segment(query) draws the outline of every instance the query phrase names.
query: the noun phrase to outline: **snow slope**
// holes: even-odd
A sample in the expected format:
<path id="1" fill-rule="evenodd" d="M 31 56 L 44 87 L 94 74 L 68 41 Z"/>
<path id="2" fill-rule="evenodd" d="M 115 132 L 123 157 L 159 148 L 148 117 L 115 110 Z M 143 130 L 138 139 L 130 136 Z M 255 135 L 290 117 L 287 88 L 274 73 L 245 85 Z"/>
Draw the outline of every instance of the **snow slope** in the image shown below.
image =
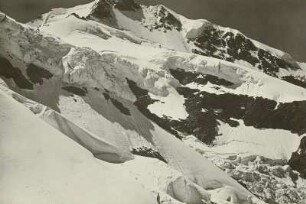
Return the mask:
<path id="1" fill-rule="evenodd" d="M 82 128 L 74 123 L 70 121 L 57 112 L 49 108 L 34 101 L 28 99 L 12 91 L 3 85 L 0 85 L 0 89 L 7 94 L 22 104 L 50 125 L 55 128 L 81 145 L 90 151 L 96 157 L 102 160 L 110 162 L 119 163 L 133 158 L 132 154 L 128 151 L 124 151 L 121 147 L 120 149 L 113 145 L 108 141 L 103 138 L 97 136 L 87 130 Z"/>
<path id="2" fill-rule="evenodd" d="M 156 203 L 152 195 L 144 190 L 135 180 L 129 178 L 127 174 L 119 169 L 104 162 L 99 162 L 86 150 L 61 133 L 34 116 L 32 113 L 20 104 L 1 93 L 0 96 L 0 106 L 6 108 L 1 108 L 0 116 L 0 143 L 1 155 L 0 160 L 1 168 L 0 191 L 0 199 L 1 203 L 88 203 L 103 203 L 106 201 L 109 203 Z"/>
<path id="3" fill-rule="evenodd" d="M 137 192 L 143 196 L 147 194 L 141 191 L 133 185 L 132 179 L 127 185 L 134 191 L 126 191 L 124 183 L 125 180 L 123 176 L 129 177 L 126 173 L 122 173 L 122 169 L 103 162 L 97 162 L 90 153 L 56 130 L 52 128 L 37 118 L 19 104 L 1 93 L 1 106 L 8 108 L 0 113 L 3 119 L 0 125 L 13 127 L 11 128 L 0 128 L 6 131 L 1 132 L 1 144 L 7 145 L 1 147 L 4 156 L 1 164 L 6 167 L 3 172 L 5 176 L 0 185 L 4 187 L 4 183 L 8 182 L 12 187 L 6 185 L 6 191 L 1 191 L 4 195 L 3 202 L 24 203 L 41 203 L 58 202 L 67 203 L 71 202 L 76 203 L 81 203 L 90 201 L 92 203 L 101 202 L 95 197 L 96 193 L 101 196 L 101 192 L 96 189 L 87 194 L 92 197 L 89 199 L 83 194 L 98 186 L 91 187 L 90 183 L 100 186 L 99 179 L 100 172 L 109 179 L 101 180 L 103 192 L 109 196 L 103 196 L 104 202 L 110 203 L 123 202 L 120 200 L 113 200 L 113 196 L 121 199 L 125 199 L 125 203 L 148 203 L 137 196 L 138 202 L 135 198 L 133 192 Z M 143 185 L 147 186 L 147 190 L 158 190 L 165 193 L 164 199 L 175 202 L 170 196 L 166 194 L 171 183 L 179 177 L 184 180 L 189 181 L 189 185 L 193 185 L 198 186 L 196 192 L 193 186 L 190 190 L 192 196 L 194 193 L 201 196 L 197 199 L 203 199 L 210 200 L 211 196 L 213 201 L 224 198 L 221 196 L 232 196 L 238 199 L 242 202 L 246 202 L 246 199 L 252 199 L 257 202 L 255 198 L 250 198 L 251 194 L 244 190 L 241 186 L 199 155 L 194 152 L 172 137 L 167 137 L 167 133 L 156 126 L 156 130 L 151 133 L 155 136 L 156 146 L 169 162 L 170 166 L 159 176 L 160 167 L 155 166 L 150 168 L 154 176 L 159 178 L 169 173 L 174 176 L 170 181 L 166 182 L 168 177 L 162 178 L 161 183 L 155 187 L 150 186 L 151 179 L 142 182 Z M 195 200 L 195 198 L 184 195 L 177 189 L 172 189 L 170 195 L 182 201 Z M 74 186 L 80 186 L 75 179 L 88 175 L 95 175 L 95 178 L 82 179 L 82 189 L 75 189 Z M 148 171 L 142 171 L 137 163 L 131 168 L 135 171 L 146 175 Z M 122 189 L 112 190 L 112 185 L 117 186 L 116 179 L 120 179 Z M 16 149 L 16 144 L 23 155 L 11 153 Z M 66 192 L 76 193 L 80 190 L 79 195 L 83 198 L 75 197 Z M 218 193 L 206 191 L 205 188 L 214 189 L 219 189 Z M 25 156 L 34 160 L 29 159 L 26 163 L 19 161 Z M 28 121 L 18 128 L 14 128 L 22 121 Z M 35 138 L 28 138 L 28 136 L 23 140 L 17 137 L 25 137 L 25 135 L 31 135 Z M 22 197 L 24 201 L 16 200 L 11 200 L 14 197 Z M 183 181 L 180 185 L 179 189 L 191 187 L 185 186 Z M 9 168 L 11 165 L 19 167 L 15 171 Z M 27 128 L 33 126 L 33 122 L 41 128 Z M 171 166 L 182 173 L 175 173 Z M 57 185 L 65 185 L 64 190 Z M 65 192 L 65 196 L 59 196 L 61 192 Z M 40 185 L 34 182 L 37 180 L 41 181 Z M 130 197 L 122 197 L 125 193 Z M 203 161 L 198 164 L 194 161 Z M 32 141 L 36 141 L 34 147 Z M 51 149 L 57 149 L 56 153 Z M 21 191 L 24 194 L 16 194 Z M 11 118 L 18 118 L 18 120 L 14 120 Z M 131 174 L 135 177 L 135 172 Z M 160 189 L 163 185 L 165 189 Z M 120 192 L 120 196 L 115 194 Z M 104 171 L 102 167 L 107 168 Z M 27 175 L 26 179 L 22 178 Z M 91 160 L 87 159 L 91 156 Z M 18 181 L 18 185 L 14 182 Z M 26 188 L 30 188 L 28 192 Z M 201 189 L 199 193 L 195 193 Z M 48 200 L 41 200 L 48 198 Z"/>

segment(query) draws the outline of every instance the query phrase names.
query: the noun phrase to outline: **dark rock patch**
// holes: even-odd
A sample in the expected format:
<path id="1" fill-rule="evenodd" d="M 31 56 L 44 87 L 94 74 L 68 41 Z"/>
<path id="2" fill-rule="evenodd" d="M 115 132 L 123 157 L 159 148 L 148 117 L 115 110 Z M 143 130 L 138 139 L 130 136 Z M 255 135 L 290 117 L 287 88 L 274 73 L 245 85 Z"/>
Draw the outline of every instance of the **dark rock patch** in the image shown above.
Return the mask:
<path id="1" fill-rule="evenodd" d="M 225 39 L 221 38 L 222 33 L 221 31 L 216 29 L 212 26 L 208 26 L 208 27 L 204 29 L 200 36 L 194 39 L 192 39 L 195 45 L 196 46 L 201 49 L 197 50 L 193 50 L 194 53 L 199 54 L 206 56 L 210 56 L 221 59 L 226 59 L 231 62 L 235 59 L 226 57 L 226 50 L 222 49 L 227 46 Z M 216 52 L 219 51 L 219 53 Z"/>
<path id="2" fill-rule="evenodd" d="M 61 88 L 73 94 L 80 96 L 86 96 L 87 93 L 87 89 L 83 87 L 84 88 L 80 88 L 75 86 L 66 86 Z"/>
<path id="3" fill-rule="evenodd" d="M 165 163 L 167 163 L 167 162 L 160 154 L 160 153 L 150 148 L 146 147 L 142 147 L 138 148 L 133 148 L 132 153 L 136 155 L 147 157 L 159 159 L 161 161 Z"/>
<path id="4" fill-rule="evenodd" d="M 188 72 L 181 69 L 170 69 L 170 72 L 172 76 L 179 80 L 180 83 L 184 85 L 194 82 L 200 84 L 205 85 L 209 82 L 214 84 L 223 86 L 227 87 L 235 85 L 234 84 L 228 81 L 217 77 L 212 75 L 207 75 L 199 73 L 193 72 Z"/>
<path id="5" fill-rule="evenodd" d="M 282 79 L 288 82 L 301 87 L 306 88 L 306 81 L 304 81 L 297 79 L 293 76 L 286 76 L 282 77 Z"/>
<path id="6" fill-rule="evenodd" d="M 161 25 L 165 28 L 169 30 L 172 30 L 173 28 L 179 31 L 183 30 L 182 29 L 182 25 L 180 21 L 171 13 L 164 7 L 162 6 L 158 14 L 158 15 L 160 18 Z M 159 27 L 158 25 L 157 27 Z"/>
<path id="7" fill-rule="evenodd" d="M 180 135 L 172 126 L 173 123 L 176 123 L 176 121 L 172 121 L 165 117 L 161 118 L 154 114 L 150 112 L 148 108 L 147 107 L 151 104 L 152 104 L 157 101 L 152 99 L 151 98 L 148 93 L 148 91 L 141 88 L 133 81 L 127 79 L 128 84 L 132 92 L 133 92 L 137 99 L 134 103 L 134 104 L 138 109 L 141 113 L 161 127 L 178 138 L 181 139 Z"/>
<path id="8" fill-rule="evenodd" d="M 112 98 L 111 100 L 113 104 L 116 108 L 120 110 L 120 112 L 124 114 L 129 116 L 131 115 L 129 109 L 125 107 L 122 103 Z"/>
<path id="9" fill-rule="evenodd" d="M 86 17 L 82 17 L 75 13 L 73 13 L 69 14 L 81 20 L 87 20 L 87 18 Z"/>
<path id="10" fill-rule="evenodd" d="M 103 93 L 104 98 L 108 101 L 109 99 L 110 101 L 110 97 L 108 93 Z"/>
<path id="11" fill-rule="evenodd" d="M 212 25 L 206 27 L 203 31 L 200 36 L 194 39 L 189 39 L 194 42 L 195 46 L 200 49 L 194 49 L 193 52 L 200 55 L 209 56 L 233 62 L 236 60 L 241 60 L 245 61 L 249 63 L 253 66 L 258 68 L 262 70 L 267 74 L 276 77 L 280 67 L 281 68 L 296 70 L 298 69 L 295 65 L 283 59 L 279 58 L 275 56 L 271 53 L 258 47 L 249 39 L 243 35 L 239 33 L 235 34 L 231 32 L 226 32 L 216 28 L 216 27 Z"/>
<path id="12" fill-rule="evenodd" d="M 33 64 L 29 64 L 28 69 L 27 67 L 26 72 L 30 80 L 35 84 L 43 84 L 43 79 L 49 79 L 53 77 L 53 74 L 52 74 L 48 71 L 47 70 L 37 66 Z"/>
<path id="13" fill-rule="evenodd" d="M 92 16 L 99 19 L 108 18 L 112 17 L 113 11 L 112 13 L 112 9 L 114 2 L 113 0 L 100 0 L 95 6 L 95 7 L 92 12 L 91 15 Z"/>
<path id="14" fill-rule="evenodd" d="M 156 17 L 157 21 L 153 23 L 155 24 L 149 26 L 145 25 L 143 25 L 152 31 L 153 29 L 156 30 L 162 30 L 165 32 L 173 30 L 181 31 L 182 29 L 182 25 L 181 21 L 174 16 L 171 12 L 169 12 L 167 8 L 161 5 L 157 8 L 159 9 L 154 14 Z"/>
<path id="15" fill-rule="evenodd" d="M 24 89 L 33 89 L 33 85 L 23 74 L 19 69 L 15 67 L 6 59 L 2 57 L 0 57 L 0 76 L 2 76 L 7 79 L 13 79 L 15 83 L 19 88 Z"/>
<path id="16" fill-rule="evenodd" d="M 177 89 L 179 93 L 185 96 L 186 100 L 185 104 L 186 110 L 194 121 L 193 124 L 199 119 L 203 120 L 208 117 L 214 120 L 219 120 L 229 124 L 229 125 L 236 126 L 235 121 L 230 119 L 232 118 L 244 120 L 245 125 L 257 128 L 267 128 L 288 130 L 294 133 L 300 134 L 300 135 L 306 132 L 306 101 L 302 101 L 289 103 L 280 103 L 276 110 L 276 102 L 271 100 L 258 97 L 255 98 L 241 95 L 227 94 L 223 94 L 219 95 L 202 92 L 191 93 L 196 91 L 183 87 Z M 204 113 L 198 113 L 203 109 L 208 110 Z"/>
<path id="17" fill-rule="evenodd" d="M 294 152 L 291 157 L 288 163 L 291 167 L 293 169 L 301 173 L 301 176 L 306 179 L 306 137 L 305 137 L 301 139 L 300 145 L 298 151 Z M 297 177 L 296 175 L 295 178 Z"/>
<path id="18" fill-rule="evenodd" d="M 113 8 L 115 8 L 122 11 L 134 11 L 141 8 L 138 4 L 133 1 L 135 0 L 100 0 L 95 6 L 95 7 L 91 13 L 91 16 L 100 19 L 109 18 L 113 17 Z"/>
<path id="19" fill-rule="evenodd" d="M 125 115 L 131 116 L 131 114 L 128 108 L 125 107 L 122 103 L 115 99 L 111 97 L 110 96 L 108 93 L 103 93 L 104 96 L 106 100 L 110 100 L 115 107 L 122 113 Z"/>

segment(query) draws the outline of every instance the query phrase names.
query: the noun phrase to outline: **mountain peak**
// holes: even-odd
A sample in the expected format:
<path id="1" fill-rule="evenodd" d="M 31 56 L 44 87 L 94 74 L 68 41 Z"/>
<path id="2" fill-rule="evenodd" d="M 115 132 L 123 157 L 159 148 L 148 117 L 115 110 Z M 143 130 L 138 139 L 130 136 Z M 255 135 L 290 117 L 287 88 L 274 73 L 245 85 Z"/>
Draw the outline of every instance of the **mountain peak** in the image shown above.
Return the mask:
<path id="1" fill-rule="evenodd" d="M 101 19 L 106 18 L 111 18 L 113 13 L 112 9 L 115 8 L 122 11 L 134 11 L 140 8 L 140 5 L 137 4 L 133 1 L 135 0 L 98 0 L 94 5 L 91 14 L 93 17 Z"/>

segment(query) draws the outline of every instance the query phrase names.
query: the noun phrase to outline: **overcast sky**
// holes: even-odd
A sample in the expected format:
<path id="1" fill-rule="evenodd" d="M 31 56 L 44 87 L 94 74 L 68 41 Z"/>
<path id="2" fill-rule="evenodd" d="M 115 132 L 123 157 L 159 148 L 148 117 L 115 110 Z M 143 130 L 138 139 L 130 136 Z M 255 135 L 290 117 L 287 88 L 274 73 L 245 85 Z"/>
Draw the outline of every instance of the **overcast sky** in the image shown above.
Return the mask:
<path id="1" fill-rule="evenodd" d="M 224 26 L 232 27 L 238 29 L 247 35 L 255 39 L 272 46 L 288 52 L 298 60 L 306 62 L 306 0 L 138 0 L 150 4 L 163 4 L 176 11 L 190 18 L 203 18 Z M 5 12 L 20 21 L 25 22 L 33 19 L 55 7 L 68 7 L 82 3 L 90 2 L 92 0 L 0 0 L 0 10 Z"/>

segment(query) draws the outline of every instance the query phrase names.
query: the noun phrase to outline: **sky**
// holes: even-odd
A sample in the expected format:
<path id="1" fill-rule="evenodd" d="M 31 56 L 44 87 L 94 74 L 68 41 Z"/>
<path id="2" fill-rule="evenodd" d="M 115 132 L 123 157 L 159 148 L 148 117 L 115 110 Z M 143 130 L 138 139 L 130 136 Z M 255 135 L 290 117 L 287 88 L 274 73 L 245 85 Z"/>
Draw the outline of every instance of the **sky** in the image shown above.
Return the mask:
<path id="1" fill-rule="evenodd" d="M 283 50 L 289 53 L 297 60 L 306 62 L 306 0 L 136 0 L 146 4 L 163 4 L 175 11 L 189 18 L 196 19 L 203 18 L 220 25 L 235 28 L 252 38 L 276 48 Z M 92 0 L 0 0 L 0 10 L 21 22 L 27 22 L 37 17 L 53 8 L 60 7 L 69 7 L 80 4 L 89 2 Z"/>

